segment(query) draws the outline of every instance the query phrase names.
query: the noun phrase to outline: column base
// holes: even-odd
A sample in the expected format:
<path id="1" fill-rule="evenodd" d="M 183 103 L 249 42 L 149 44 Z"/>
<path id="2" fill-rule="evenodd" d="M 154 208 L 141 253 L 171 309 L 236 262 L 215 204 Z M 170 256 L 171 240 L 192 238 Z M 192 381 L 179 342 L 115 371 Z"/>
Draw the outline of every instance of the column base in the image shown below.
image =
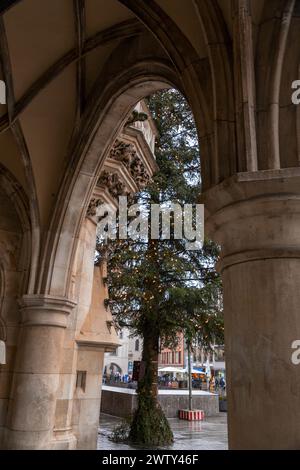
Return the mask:
<path id="1" fill-rule="evenodd" d="M 77 447 L 77 440 L 75 436 L 72 432 L 72 428 L 67 428 L 69 429 L 60 429 L 54 430 L 54 439 L 52 440 L 51 447 L 52 450 L 75 450 Z"/>
<path id="2" fill-rule="evenodd" d="M 22 325 L 18 341 L 18 347 L 14 367 L 14 374 L 7 417 L 4 441 L 4 448 L 10 449 L 37 450 L 51 449 L 52 445 L 57 394 L 59 387 L 61 358 L 64 333 L 69 315 L 75 306 L 74 302 L 65 298 L 46 295 L 25 295 L 21 300 Z"/>

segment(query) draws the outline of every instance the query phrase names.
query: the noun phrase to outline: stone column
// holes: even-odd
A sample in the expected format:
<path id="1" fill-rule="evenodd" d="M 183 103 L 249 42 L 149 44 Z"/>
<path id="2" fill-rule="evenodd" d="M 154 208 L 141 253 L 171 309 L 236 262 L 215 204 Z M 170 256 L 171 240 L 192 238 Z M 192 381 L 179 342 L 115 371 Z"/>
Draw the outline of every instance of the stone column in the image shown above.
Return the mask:
<path id="1" fill-rule="evenodd" d="M 88 343 L 78 342 L 78 353 L 77 370 L 82 371 L 85 375 L 83 387 L 77 384 L 74 395 L 74 402 L 73 427 L 77 440 L 77 450 L 93 450 L 97 448 L 97 441 L 99 424 L 102 384 L 102 376 L 105 347 L 105 343 L 104 345 L 86 341 Z"/>
<path id="2" fill-rule="evenodd" d="M 21 309 L 22 317 L 22 326 L 19 340 L 7 421 L 5 440 L 5 448 L 12 449 L 50 449 L 53 432 L 56 397 L 59 382 L 59 376 L 63 339 L 68 316 L 76 304 L 66 299 L 40 295 L 28 295 L 23 297 Z"/>
<path id="3" fill-rule="evenodd" d="M 227 389 L 229 416 L 229 446 L 233 449 L 298 449 L 300 444 L 300 366 L 292 363 L 292 342 L 300 338 L 300 168 L 264 171 L 252 173 L 241 173 L 210 190 L 203 196 L 207 214 L 206 228 L 208 235 L 221 245 L 222 249 L 219 267 L 223 278 L 225 321 L 225 345 L 227 376 Z"/>
<path id="4" fill-rule="evenodd" d="M 73 449 L 77 447 L 77 439 L 78 435 L 77 431 L 78 423 L 76 419 L 79 413 L 79 404 L 76 396 L 76 375 L 78 368 L 78 348 L 75 339 L 77 333 L 81 331 L 82 326 L 89 312 L 91 303 L 94 272 L 94 263 L 96 239 L 96 225 L 95 211 L 92 216 L 86 217 L 81 227 L 76 254 L 72 268 L 72 286 L 69 293 L 70 297 L 76 299 L 77 303 L 76 307 L 68 319 L 63 345 L 62 360 L 60 366 L 60 381 L 57 394 L 55 418 L 54 437 L 52 445 L 53 449 L 58 450 L 62 450 Z"/>

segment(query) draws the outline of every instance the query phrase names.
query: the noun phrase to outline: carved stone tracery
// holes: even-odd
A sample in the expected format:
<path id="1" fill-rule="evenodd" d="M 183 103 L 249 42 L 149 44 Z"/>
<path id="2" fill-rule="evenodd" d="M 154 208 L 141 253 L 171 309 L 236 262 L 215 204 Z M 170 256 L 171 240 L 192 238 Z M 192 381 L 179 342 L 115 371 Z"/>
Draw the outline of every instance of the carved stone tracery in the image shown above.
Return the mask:
<path id="1" fill-rule="evenodd" d="M 116 140 L 110 151 L 109 158 L 123 164 L 130 174 L 132 178 L 137 185 L 139 189 L 142 189 L 148 185 L 151 179 L 151 176 L 148 172 L 144 164 L 138 155 L 134 145 L 119 139 Z M 113 199 L 117 199 L 120 196 L 127 196 L 129 202 L 133 202 L 133 196 L 128 189 L 125 183 L 119 175 L 116 172 L 105 170 L 101 174 L 98 182 L 98 186 L 104 186 L 108 191 L 110 195 Z M 90 202 L 87 212 L 87 216 L 92 217 L 96 216 L 97 208 L 100 205 L 105 201 L 98 197 L 93 197 Z"/>
<path id="2" fill-rule="evenodd" d="M 110 158 L 123 163 L 130 173 L 138 185 L 141 189 L 145 187 L 149 182 L 151 177 L 147 171 L 145 166 L 139 157 L 135 149 L 133 144 L 124 142 L 124 141 L 117 139 L 116 140 L 110 152 Z"/>
<path id="3" fill-rule="evenodd" d="M 87 216 L 91 217 L 95 217 L 96 216 L 97 208 L 100 205 L 104 202 L 101 198 L 92 198 L 88 207 L 87 212 Z"/>
<path id="4" fill-rule="evenodd" d="M 104 170 L 101 175 L 98 181 L 98 185 L 102 185 L 106 186 L 110 194 L 113 198 L 117 198 L 122 195 L 126 195 L 129 193 L 127 189 L 125 184 L 118 175 L 117 173 L 109 172 L 105 170 Z"/>

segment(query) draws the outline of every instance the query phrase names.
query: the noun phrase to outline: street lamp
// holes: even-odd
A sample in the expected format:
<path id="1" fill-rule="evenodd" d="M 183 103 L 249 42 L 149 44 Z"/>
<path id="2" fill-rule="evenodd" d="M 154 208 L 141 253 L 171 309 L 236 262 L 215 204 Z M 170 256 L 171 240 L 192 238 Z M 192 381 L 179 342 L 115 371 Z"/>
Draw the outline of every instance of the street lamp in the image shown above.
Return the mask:
<path id="1" fill-rule="evenodd" d="M 189 396 L 189 409 L 191 412 L 192 408 L 192 377 L 191 358 L 191 346 L 190 339 L 187 339 L 187 344 L 188 362 L 188 378 Z"/>

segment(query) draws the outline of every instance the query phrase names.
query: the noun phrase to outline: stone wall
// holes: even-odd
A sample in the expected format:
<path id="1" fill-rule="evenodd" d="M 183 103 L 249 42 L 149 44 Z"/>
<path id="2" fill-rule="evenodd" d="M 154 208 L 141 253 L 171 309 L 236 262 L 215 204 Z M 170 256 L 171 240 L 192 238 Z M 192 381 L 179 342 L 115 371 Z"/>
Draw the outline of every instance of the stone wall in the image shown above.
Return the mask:
<path id="1" fill-rule="evenodd" d="M 26 276 L 26 257 L 28 254 L 26 250 L 24 231 L 19 215 L 16 211 L 13 203 L 7 195 L 9 184 L 6 178 L 6 174 L 0 166 L 0 337 L 2 353 L 0 364 L 0 448 L 1 448 L 4 437 L 8 417 L 7 413 L 12 383 L 19 331 L 20 318 L 20 314 L 17 300 L 22 290 L 22 283 Z"/>
<path id="2" fill-rule="evenodd" d="M 137 397 L 131 389 L 127 394 L 124 390 L 121 391 L 102 389 L 101 412 L 115 416 L 124 417 L 130 416 L 137 405 Z M 188 395 L 180 395 L 175 393 L 173 394 L 159 394 L 159 400 L 164 412 L 168 418 L 174 418 L 178 417 L 178 410 L 181 409 L 188 408 Z M 213 416 L 219 413 L 219 407 L 218 396 L 213 394 L 206 394 L 204 395 L 197 395 L 193 396 L 193 408 L 204 410 L 205 416 Z"/>

